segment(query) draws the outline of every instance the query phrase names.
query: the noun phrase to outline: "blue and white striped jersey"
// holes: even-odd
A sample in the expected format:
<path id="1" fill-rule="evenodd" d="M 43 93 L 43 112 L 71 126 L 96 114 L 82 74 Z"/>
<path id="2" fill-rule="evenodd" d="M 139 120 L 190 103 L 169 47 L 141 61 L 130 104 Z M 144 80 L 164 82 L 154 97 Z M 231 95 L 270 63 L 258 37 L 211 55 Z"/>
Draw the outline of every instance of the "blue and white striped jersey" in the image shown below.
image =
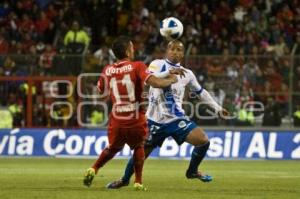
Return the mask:
<path id="1" fill-rule="evenodd" d="M 178 82 L 164 89 L 150 87 L 149 94 L 149 104 L 146 115 L 148 119 L 158 123 L 168 123 L 173 121 L 179 118 L 183 118 L 187 117 L 182 107 L 184 95 L 187 86 L 190 90 L 199 94 L 203 91 L 203 89 L 198 82 L 195 76 L 191 70 L 185 68 L 186 72 L 185 77 L 181 77 L 177 76 L 178 78 Z M 166 59 L 158 59 L 151 62 L 149 66 L 150 72 L 157 74 L 168 70 L 175 67 L 179 67 L 184 68 L 179 63 L 175 64 Z"/>

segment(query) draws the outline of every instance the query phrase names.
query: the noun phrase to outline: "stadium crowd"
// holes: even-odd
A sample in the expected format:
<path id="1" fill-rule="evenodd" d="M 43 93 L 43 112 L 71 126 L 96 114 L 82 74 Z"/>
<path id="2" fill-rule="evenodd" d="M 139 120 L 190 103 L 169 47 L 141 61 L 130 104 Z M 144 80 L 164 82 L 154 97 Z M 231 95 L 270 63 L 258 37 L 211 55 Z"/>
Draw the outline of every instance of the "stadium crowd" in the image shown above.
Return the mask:
<path id="1" fill-rule="evenodd" d="M 136 50 L 136 59 L 149 63 L 153 59 L 162 58 L 166 43 L 159 34 L 159 24 L 162 19 L 168 16 L 175 16 L 183 22 L 185 30 L 181 39 L 185 45 L 185 66 L 193 70 L 203 86 L 213 93 L 218 102 L 237 114 L 237 119 L 226 122 L 230 125 L 254 125 L 256 121 L 254 117 L 262 113 L 253 111 L 258 105 L 246 105 L 254 101 L 262 102 L 265 106 L 262 124 L 268 126 L 280 126 L 283 117 L 293 117 L 296 124 L 300 117 L 300 79 L 300 2 L 296 0 L 238 0 L 204 1 L 188 0 L 184 1 L 176 0 L 125 0 L 121 1 L 113 0 L 54 0 L 5 0 L 0 2 L 0 76 L 56 76 L 77 75 L 83 72 L 99 72 L 103 66 L 114 61 L 114 56 L 109 47 L 113 39 L 118 35 L 127 35 L 133 38 Z M 1 82 L 0 88 L 1 96 L 6 96 L 1 99 L 1 104 L 6 107 L 13 105 L 12 112 L 17 113 L 13 125 L 24 126 L 26 122 L 20 115 L 24 115 L 26 90 L 26 84 Z M 34 111 L 37 115 L 44 110 L 43 86 L 37 86 L 35 102 L 41 103 Z M 56 123 L 49 119 L 49 115 L 44 113 L 45 116 L 40 118 L 36 125 L 49 126 Z M 205 124 L 215 124 L 220 121 L 213 119 L 202 122 Z M 65 92 L 66 88 L 59 86 L 57 92 Z"/>

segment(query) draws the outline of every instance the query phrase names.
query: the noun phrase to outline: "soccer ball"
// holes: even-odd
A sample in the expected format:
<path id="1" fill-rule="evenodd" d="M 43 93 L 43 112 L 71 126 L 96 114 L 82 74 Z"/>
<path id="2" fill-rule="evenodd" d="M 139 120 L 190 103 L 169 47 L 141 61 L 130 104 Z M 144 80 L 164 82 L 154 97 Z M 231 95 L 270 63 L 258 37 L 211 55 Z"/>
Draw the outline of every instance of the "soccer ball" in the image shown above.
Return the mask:
<path id="1" fill-rule="evenodd" d="M 164 37 L 169 40 L 173 39 L 177 39 L 182 35 L 183 31 L 183 25 L 181 22 L 181 21 L 174 17 L 168 17 L 161 21 L 160 28 L 160 34 Z"/>

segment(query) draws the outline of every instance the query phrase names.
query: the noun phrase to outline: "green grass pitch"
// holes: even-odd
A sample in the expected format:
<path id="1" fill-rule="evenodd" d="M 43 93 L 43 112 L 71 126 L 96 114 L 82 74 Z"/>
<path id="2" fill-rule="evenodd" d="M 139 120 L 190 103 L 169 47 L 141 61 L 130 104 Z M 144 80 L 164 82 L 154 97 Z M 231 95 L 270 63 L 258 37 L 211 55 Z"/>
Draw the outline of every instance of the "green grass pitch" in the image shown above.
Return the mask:
<path id="1" fill-rule="evenodd" d="M 85 170 L 95 161 L 91 159 L 66 159 L 44 158 L 0 158 L 0 199 L 12 198 L 33 199 L 43 199 L 47 198 L 52 199 L 86 199 L 90 198 L 101 199 L 136 199 L 164 199 L 168 198 L 175 199 L 190 199 L 194 198 L 201 199 L 220 199 L 218 198 L 231 199 L 258 198 L 265 199 L 279 199 L 300 198 L 300 161 L 218 161 L 208 160 L 203 163 L 202 170 L 214 176 L 214 181 L 206 184 L 196 180 L 188 180 L 183 176 L 189 161 L 181 160 L 147 160 L 144 169 L 144 183 L 149 190 L 145 192 L 134 191 L 132 187 L 132 183 L 127 187 L 117 190 L 108 190 L 104 187 L 108 182 L 117 179 L 122 175 L 126 160 L 113 160 L 104 167 L 95 178 L 92 186 L 88 189 L 82 185 L 83 174 Z"/>

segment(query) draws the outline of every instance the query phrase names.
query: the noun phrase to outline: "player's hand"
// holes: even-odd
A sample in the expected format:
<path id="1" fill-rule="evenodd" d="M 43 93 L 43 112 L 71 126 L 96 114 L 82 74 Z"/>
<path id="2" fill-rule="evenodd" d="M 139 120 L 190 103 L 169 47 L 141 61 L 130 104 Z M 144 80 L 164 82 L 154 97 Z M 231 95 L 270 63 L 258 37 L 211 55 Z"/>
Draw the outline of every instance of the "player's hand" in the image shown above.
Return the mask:
<path id="1" fill-rule="evenodd" d="M 186 70 L 185 70 L 181 68 L 172 68 L 174 69 L 170 69 L 169 72 L 171 74 L 180 75 L 180 77 L 185 77 Z"/>
<path id="2" fill-rule="evenodd" d="M 227 110 L 223 108 L 222 110 L 218 112 L 219 117 L 222 119 L 229 119 L 227 118 L 231 115 L 230 114 Z"/>
<path id="3" fill-rule="evenodd" d="M 172 84 L 174 83 L 177 83 L 178 81 L 177 76 L 173 74 L 171 74 L 167 77 L 171 80 Z"/>

